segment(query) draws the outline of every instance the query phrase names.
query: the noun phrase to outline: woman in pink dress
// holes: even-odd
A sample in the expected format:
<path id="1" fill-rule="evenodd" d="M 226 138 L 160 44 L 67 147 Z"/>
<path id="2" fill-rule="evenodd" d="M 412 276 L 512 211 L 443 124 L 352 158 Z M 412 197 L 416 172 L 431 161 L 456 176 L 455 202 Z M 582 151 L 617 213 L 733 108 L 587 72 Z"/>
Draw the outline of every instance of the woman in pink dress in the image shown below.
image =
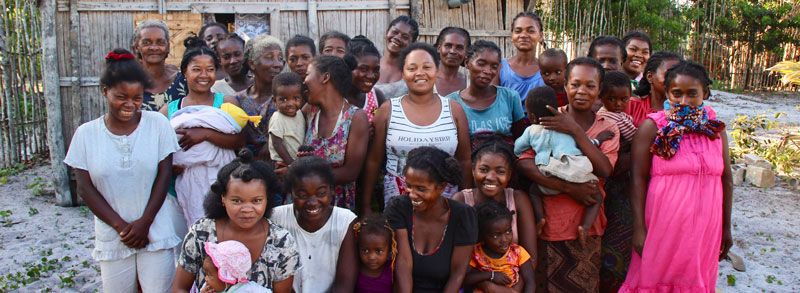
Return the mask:
<path id="1" fill-rule="evenodd" d="M 728 146 L 724 123 L 717 120 L 715 111 L 702 103 L 708 96 L 711 82 L 705 69 L 700 65 L 692 62 L 682 61 L 666 73 L 665 86 L 668 99 L 664 106 L 665 110 L 651 114 L 639 129 L 633 143 L 632 158 L 632 168 L 633 180 L 631 198 L 634 220 L 633 249 L 632 258 L 626 280 L 619 292 L 715 292 L 719 259 L 726 254 L 731 245 L 730 223 L 732 192 L 732 181 L 729 162 Z"/>

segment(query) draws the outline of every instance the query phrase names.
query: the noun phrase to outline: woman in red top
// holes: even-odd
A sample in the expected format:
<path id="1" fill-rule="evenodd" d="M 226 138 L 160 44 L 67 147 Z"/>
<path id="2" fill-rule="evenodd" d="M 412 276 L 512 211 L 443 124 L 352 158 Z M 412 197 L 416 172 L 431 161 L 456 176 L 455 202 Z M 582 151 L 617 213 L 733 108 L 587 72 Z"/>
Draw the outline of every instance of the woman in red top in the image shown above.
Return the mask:
<path id="1" fill-rule="evenodd" d="M 646 118 L 648 114 L 654 113 L 663 109 L 663 104 L 666 99 L 664 84 L 665 74 L 667 70 L 684 59 L 680 56 L 671 52 L 659 51 L 651 56 L 648 60 L 641 80 L 634 94 L 639 97 L 631 98 L 628 107 L 627 112 L 632 118 L 635 126 L 639 127 Z"/>
<path id="2" fill-rule="evenodd" d="M 599 191 L 603 194 L 603 179 L 596 183 L 570 183 L 554 177 L 543 176 L 535 164 L 535 152 L 528 150 L 520 156 L 518 164 L 519 171 L 528 179 L 539 185 L 561 191 L 558 195 L 547 196 L 543 199 L 545 211 L 545 223 L 540 237 L 539 256 L 539 265 L 536 273 L 540 289 L 548 291 L 573 292 L 597 292 L 599 283 L 600 245 L 606 221 L 602 208 L 596 220 L 589 230 L 586 243 L 582 245 L 576 236 L 578 227 L 581 223 L 585 206 L 597 203 L 593 195 Z M 594 174 L 599 178 L 609 177 L 613 169 L 619 147 L 619 139 L 606 140 L 598 146 L 594 145 L 589 137 L 596 137 L 600 132 L 611 131 L 615 138 L 619 137 L 619 131 L 614 123 L 596 115 L 592 110 L 593 104 L 599 97 L 604 71 L 598 61 L 584 57 L 572 61 L 567 66 L 567 84 L 566 88 L 569 104 L 557 112 L 553 109 L 555 117 L 543 117 L 539 119 L 541 125 L 547 128 L 571 135 L 584 155 L 588 157 L 592 164 Z"/>

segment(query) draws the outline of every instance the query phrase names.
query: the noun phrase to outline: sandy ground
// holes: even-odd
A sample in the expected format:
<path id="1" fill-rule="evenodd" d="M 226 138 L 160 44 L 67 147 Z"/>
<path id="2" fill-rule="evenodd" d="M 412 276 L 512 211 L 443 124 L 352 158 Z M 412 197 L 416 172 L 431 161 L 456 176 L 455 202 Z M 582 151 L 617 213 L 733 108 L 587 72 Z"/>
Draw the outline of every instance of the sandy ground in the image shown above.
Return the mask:
<path id="1" fill-rule="evenodd" d="M 99 266 L 90 256 L 93 245 L 92 213 L 85 207 L 62 208 L 54 205 L 54 198 L 47 182 L 51 175 L 49 166 L 38 166 L 0 181 L 0 292 L 12 291 L 31 292 L 49 291 L 60 292 L 92 292 L 100 289 Z M 723 292 L 800 292 L 800 276 L 795 269 L 800 267 L 800 230 L 796 228 L 800 214 L 800 192 L 780 186 L 765 190 L 753 187 L 737 186 L 735 190 L 733 220 L 734 252 L 744 257 L 748 272 L 735 272 L 729 262 L 721 262 L 717 288 Z M 800 120 L 800 98 L 788 96 L 745 96 L 721 92 L 715 92 L 708 104 L 717 110 L 721 119 L 728 122 L 737 114 L 771 113 L 778 111 L 788 114 L 779 120 L 792 128 L 797 127 Z M 735 280 L 735 285 L 729 285 L 729 280 Z"/>

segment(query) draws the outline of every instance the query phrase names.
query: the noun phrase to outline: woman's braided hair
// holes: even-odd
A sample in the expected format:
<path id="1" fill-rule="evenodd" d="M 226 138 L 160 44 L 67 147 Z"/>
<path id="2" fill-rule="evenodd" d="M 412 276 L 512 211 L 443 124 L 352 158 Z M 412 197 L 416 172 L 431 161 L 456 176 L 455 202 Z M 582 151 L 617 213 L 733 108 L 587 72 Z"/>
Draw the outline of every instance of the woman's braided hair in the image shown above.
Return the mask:
<path id="1" fill-rule="evenodd" d="M 403 171 L 405 172 L 410 168 L 427 172 L 433 181 L 437 183 L 449 183 L 455 185 L 459 185 L 462 180 L 462 173 L 458 161 L 447 153 L 435 147 L 427 146 L 412 149 L 408 154 L 407 161 Z"/>

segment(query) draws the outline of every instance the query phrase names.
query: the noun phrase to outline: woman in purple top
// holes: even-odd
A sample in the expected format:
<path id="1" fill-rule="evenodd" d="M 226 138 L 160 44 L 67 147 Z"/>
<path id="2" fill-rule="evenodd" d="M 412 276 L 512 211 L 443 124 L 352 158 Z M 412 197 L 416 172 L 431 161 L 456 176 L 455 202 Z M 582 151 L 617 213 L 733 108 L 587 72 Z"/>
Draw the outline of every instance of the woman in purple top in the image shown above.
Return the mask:
<path id="1" fill-rule="evenodd" d="M 393 273 L 394 263 L 397 253 L 397 248 L 394 231 L 389 225 L 385 217 L 379 214 L 375 214 L 367 217 L 353 225 L 357 240 L 357 246 L 360 264 L 355 291 L 359 293 L 388 293 L 393 292 Z"/>

